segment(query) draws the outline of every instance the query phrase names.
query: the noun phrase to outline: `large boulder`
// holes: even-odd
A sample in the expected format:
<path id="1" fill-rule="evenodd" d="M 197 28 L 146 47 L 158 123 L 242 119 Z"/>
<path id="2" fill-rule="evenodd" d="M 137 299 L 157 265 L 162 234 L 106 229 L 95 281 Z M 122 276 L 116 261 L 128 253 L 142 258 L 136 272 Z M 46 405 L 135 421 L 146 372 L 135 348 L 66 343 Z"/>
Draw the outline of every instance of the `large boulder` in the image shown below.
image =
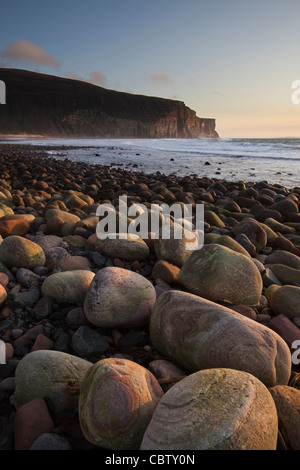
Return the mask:
<path id="1" fill-rule="evenodd" d="M 84 312 L 88 320 L 96 326 L 107 328 L 122 328 L 137 327 L 145 325 L 149 320 L 151 311 L 156 299 L 156 292 L 151 282 L 141 275 L 132 271 L 116 267 L 107 267 L 98 271 L 91 284 L 86 296 L 84 304 Z"/>
<path id="2" fill-rule="evenodd" d="M 287 385 L 291 371 L 291 355 L 288 347 L 282 338 L 276 333 L 267 327 L 232 310 L 189 293 L 172 290 L 163 293 L 159 296 L 154 306 L 150 320 L 150 335 L 155 348 L 163 355 L 178 362 L 182 367 L 192 372 L 208 368 L 223 367 L 246 371 L 254 375 L 268 387 L 280 384 Z"/>
<path id="3" fill-rule="evenodd" d="M 43 250 L 40 246 L 33 242 L 27 239 L 20 236 L 15 235 L 11 235 L 4 239 L 0 247 L 0 261 L 5 264 L 9 268 L 14 267 L 32 269 L 38 266 L 44 266 L 46 261 L 45 254 Z"/>
<path id="4" fill-rule="evenodd" d="M 190 292 L 213 301 L 227 302 L 233 304 L 258 305 L 262 291 L 262 281 L 260 273 L 258 269 L 249 257 L 223 246 L 216 244 L 209 245 L 204 245 L 202 249 L 194 251 L 181 268 L 178 279 Z"/>
<path id="5" fill-rule="evenodd" d="M 112 450 L 121 450 L 138 449 L 155 408 L 163 395 L 163 391 L 154 376 L 145 368 L 134 362 L 124 359 L 109 358 L 99 361 L 88 370 L 81 385 L 79 401 L 79 415 L 82 432 L 88 441 L 95 445 Z"/>
<path id="6" fill-rule="evenodd" d="M 15 386 L 14 401 L 17 409 L 21 406 L 37 397 L 49 398 L 56 412 L 68 409 L 73 410 L 78 404 L 79 389 L 82 380 L 86 372 L 93 364 L 78 357 L 60 351 L 42 350 L 38 350 L 30 353 L 23 357 L 16 368 L 15 377 Z"/>
<path id="7" fill-rule="evenodd" d="M 155 410 L 149 425 L 145 433 L 140 449 L 153 451 L 168 450 L 276 450 L 278 423 L 275 405 L 267 388 L 254 376 L 245 372 L 229 369 L 217 368 L 200 371 L 188 376 L 175 385 L 162 397 Z"/>
<path id="8" fill-rule="evenodd" d="M 84 302 L 86 294 L 95 275 L 94 273 L 88 270 L 75 270 L 71 271 L 67 271 L 53 274 L 46 278 L 42 286 L 42 295 L 52 297 L 59 302 L 80 303 Z"/>

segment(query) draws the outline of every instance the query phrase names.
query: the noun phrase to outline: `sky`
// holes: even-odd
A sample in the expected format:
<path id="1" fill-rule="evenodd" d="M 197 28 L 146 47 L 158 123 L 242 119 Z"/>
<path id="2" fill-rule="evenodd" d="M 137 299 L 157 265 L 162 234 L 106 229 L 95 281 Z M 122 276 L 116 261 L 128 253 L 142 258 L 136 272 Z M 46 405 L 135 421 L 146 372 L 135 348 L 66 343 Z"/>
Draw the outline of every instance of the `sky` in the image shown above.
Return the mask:
<path id="1" fill-rule="evenodd" d="M 293 82 L 300 79 L 300 0 L 294 0 L 84 0 L 54 0 L 50 2 L 38 0 L 0 0 L 0 67 L 17 68 L 87 81 L 106 88 L 138 94 L 180 100 L 196 112 L 198 117 L 216 118 L 216 129 L 222 138 L 300 137 L 300 101 L 293 104 L 292 95 L 295 91 L 292 87 Z"/>

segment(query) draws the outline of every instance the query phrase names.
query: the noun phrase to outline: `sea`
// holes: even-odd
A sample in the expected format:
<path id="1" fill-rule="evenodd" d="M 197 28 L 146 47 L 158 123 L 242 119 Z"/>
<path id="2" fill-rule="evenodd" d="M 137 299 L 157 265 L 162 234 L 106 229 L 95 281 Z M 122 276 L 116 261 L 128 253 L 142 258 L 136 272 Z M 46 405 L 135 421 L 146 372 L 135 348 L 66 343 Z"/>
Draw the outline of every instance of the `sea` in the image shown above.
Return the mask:
<path id="1" fill-rule="evenodd" d="M 154 174 L 158 172 L 169 175 L 207 177 L 219 180 L 252 182 L 265 181 L 274 184 L 279 184 L 289 188 L 300 187 L 300 138 L 259 139 L 257 138 L 181 139 L 59 139 L 18 138 L 1 142 L 15 144 L 45 146 L 49 156 L 59 159 L 68 159 L 75 162 L 83 161 L 92 164 L 108 165 L 117 168 L 124 168 L 128 170 Z"/>

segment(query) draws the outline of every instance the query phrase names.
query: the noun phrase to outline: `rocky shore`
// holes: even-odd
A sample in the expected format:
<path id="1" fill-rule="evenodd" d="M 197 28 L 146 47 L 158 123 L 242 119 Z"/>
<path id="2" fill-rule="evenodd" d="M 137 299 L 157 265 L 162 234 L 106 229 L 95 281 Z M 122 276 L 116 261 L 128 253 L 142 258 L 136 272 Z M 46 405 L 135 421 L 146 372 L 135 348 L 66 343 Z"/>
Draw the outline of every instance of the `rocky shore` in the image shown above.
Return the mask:
<path id="1" fill-rule="evenodd" d="M 199 449 L 300 450 L 300 379 L 297 350 L 300 343 L 300 187 L 288 188 L 268 182 L 233 182 L 193 176 L 179 177 L 145 173 L 50 158 L 44 150 L 27 146 L 0 144 L 0 336 L 5 345 L 6 363 L 0 366 L 0 450 L 195 450 Z M 189 251 L 185 240 L 156 238 L 151 230 L 145 239 L 98 240 L 96 231 L 99 218 L 96 213 L 99 204 L 112 204 L 120 215 L 119 196 L 127 196 L 129 204 L 144 204 L 149 214 L 162 203 L 204 204 L 204 247 L 199 250 Z M 190 231 L 197 238 L 192 219 Z"/>

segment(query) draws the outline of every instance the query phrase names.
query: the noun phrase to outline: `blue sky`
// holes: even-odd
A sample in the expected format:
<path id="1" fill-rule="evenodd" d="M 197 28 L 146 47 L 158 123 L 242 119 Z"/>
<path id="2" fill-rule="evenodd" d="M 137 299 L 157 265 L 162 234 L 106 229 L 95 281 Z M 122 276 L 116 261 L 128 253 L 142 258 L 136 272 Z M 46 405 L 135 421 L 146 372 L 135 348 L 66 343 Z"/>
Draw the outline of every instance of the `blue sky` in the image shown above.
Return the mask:
<path id="1" fill-rule="evenodd" d="M 221 137 L 271 137 L 300 136 L 300 106 L 292 103 L 292 82 L 300 79 L 300 0 L 183 0 L 157 0 L 147 1 L 126 0 L 46 1 L 30 0 L 0 0 L 0 65 L 37 71 L 66 77 L 83 79 L 108 88 L 135 93 L 181 100 L 197 112 L 198 117 L 216 117 L 217 129 Z"/>

